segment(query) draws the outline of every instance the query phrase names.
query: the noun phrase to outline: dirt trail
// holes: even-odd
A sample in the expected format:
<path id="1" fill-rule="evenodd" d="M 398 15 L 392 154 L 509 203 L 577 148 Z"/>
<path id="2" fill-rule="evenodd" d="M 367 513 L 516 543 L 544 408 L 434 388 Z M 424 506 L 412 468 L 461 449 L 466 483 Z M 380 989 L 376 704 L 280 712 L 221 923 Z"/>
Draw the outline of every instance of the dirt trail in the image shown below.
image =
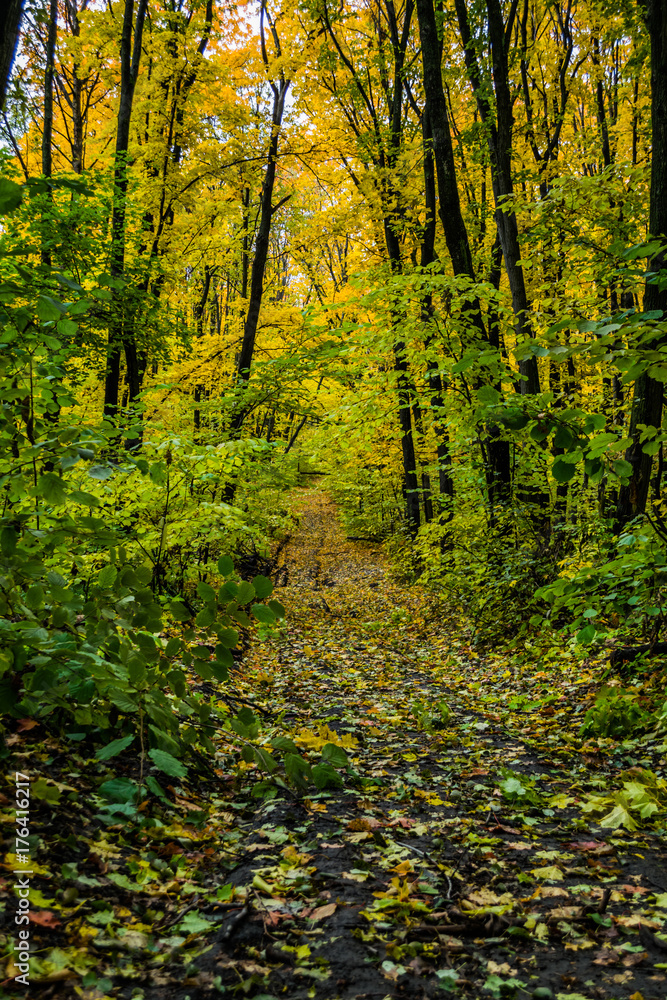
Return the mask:
<path id="1" fill-rule="evenodd" d="M 560 755 L 538 752 L 501 727 L 493 713 L 479 711 L 456 681 L 466 664 L 442 651 L 442 624 L 431 618 L 423 594 L 392 582 L 378 545 L 346 540 L 330 498 L 313 489 L 304 495 L 298 530 L 282 554 L 277 595 L 289 610 L 281 639 L 253 647 L 244 667 L 266 689 L 266 706 L 282 716 L 302 750 L 332 739 L 344 744 L 350 763 L 343 787 L 267 800 L 244 826 L 241 854 L 223 877 L 246 892 L 246 908 L 232 912 L 198 966 L 189 996 L 212 995 L 203 987 L 206 975 L 249 997 L 332 1000 L 407 997 L 556 997 L 560 1000 L 665 1000 L 667 948 L 655 935 L 667 917 L 667 871 L 663 844 L 655 835 L 599 829 L 583 815 L 576 802 L 575 777 Z"/>

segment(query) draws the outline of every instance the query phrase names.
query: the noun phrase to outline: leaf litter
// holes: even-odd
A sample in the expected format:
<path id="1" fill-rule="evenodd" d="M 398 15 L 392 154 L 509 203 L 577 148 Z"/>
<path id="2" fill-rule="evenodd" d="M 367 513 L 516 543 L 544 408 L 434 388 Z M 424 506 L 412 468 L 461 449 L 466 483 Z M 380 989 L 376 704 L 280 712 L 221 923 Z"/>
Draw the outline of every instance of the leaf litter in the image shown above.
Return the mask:
<path id="1" fill-rule="evenodd" d="M 301 497 L 300 526 L 283 550 L 276 575 L 289 616 L 282 626 L 257 630 L 235 672 L 230 695 L 247 708 L 236 734 L 219 734 L 215 769 L 168 775 L 156 783 L 156 821 L 151 826 L 99 820 L 87 801 L 86 761 L 37 729 L 19 723 L 13 748 L 18 762 L 40 778 L 33 782 L 35 860 L 30 899 L 34 950 L 30 995 L 198 1000 L 218 996 L 331 1000 L 441 996 L 659 1000 L 667 994 L 667 881 L 664 784 L 665 746 L 655 736 L 624 741 L 583 739 L 578 730 L 596 684 L 595 663 L 581 671 L 541 664 L 533 672 L 495 653 L 481 658 L 425 592 L 393 582 L 379 546 L 345 538 L 330 498 L 315 488 Z M 136 755 L 120 753 L 107 780 L 118 781 L 136 765 Z M 12 997 L 13 960 L 7 957 L 2 995 Z M 9 891 L 15 858 L 5 855 L 3 885 Z M 5 945 L 11 943 L 13 908 L 5 906 Z M 12 822 L 9 794 L 1 798 L 3 824 Z"/>

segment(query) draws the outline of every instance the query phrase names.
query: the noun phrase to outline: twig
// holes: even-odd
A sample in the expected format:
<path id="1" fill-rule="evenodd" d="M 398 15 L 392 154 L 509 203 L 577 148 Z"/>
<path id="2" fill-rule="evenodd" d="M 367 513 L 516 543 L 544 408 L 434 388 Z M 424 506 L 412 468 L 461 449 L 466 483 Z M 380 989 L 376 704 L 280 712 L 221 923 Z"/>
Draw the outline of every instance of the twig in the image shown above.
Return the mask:
<path id="1" fill-rule="evenodd" d="M 239 925 L 241 923 L 247 918 L 250 912 L 250 908 L 247 904 L 239 913 L 232 917 L 225 931 L 221 936 L 220 941 L 228 941 L 232 936 Z"/>

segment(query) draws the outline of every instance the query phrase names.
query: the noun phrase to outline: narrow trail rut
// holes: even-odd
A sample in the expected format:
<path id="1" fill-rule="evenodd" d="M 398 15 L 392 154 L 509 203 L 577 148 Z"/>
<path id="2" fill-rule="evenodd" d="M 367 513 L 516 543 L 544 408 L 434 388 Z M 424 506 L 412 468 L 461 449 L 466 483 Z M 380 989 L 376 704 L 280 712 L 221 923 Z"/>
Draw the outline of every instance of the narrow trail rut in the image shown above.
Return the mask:
<path id="1" fill-rule="evenodd" d="M 316 489 L 304 493 L 299 528 L 281 553 L 277 595 L 289 611 L 282 637 L 253 646 L 243 665 L 264 692 L 264 705 L 284 722 L 303 752 L 333 740 L 344 746 L 350 762 L 341 787 L 259 802 L 252 820 L 243 820 L 239 853 L 221 878 L 237 886 L 246 908 L 232 912 L 197 965 L 202 976 L 217 976 L 227 990 L 248 997 L 333 1000 L 438 996 L 661 1000 L 667 995 L 667 945 L 657 938 L 667 917 L 667 868 L 663 841 L 655 835 L 597 828 L 576 804 L 585 777 L 595 779 L 596 763 L 584 765 L 572 747 L 532 747 L 501 727 L 497 713 L 480 711 L 460 682 L 466 662 L 442 642 L 445 625 L 432 615 L 423 594 L 392 582 L 378 546 L 345 539 L 332 500 Z M 188 996 L 212 995 L 195 976 Z"/>

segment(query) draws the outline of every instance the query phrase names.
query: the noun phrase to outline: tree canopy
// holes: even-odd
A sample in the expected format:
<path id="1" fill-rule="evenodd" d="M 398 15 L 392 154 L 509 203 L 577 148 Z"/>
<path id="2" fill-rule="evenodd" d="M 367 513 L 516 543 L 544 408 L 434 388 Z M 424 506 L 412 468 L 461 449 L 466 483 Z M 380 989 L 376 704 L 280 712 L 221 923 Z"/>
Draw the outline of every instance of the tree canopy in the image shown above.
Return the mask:
<path id="1" fill-rule="evenodd" d="M 26 718 L 111 760 L 140 738 L 140 775 L 114 815 L 136 816 L 141 795 L 165 796 L 150 766 L 174 778 L 193 754 L 205 769 L 220 726 L 245 741 L 243 762 L 272 774 L 275 761 L 258 743 L 253 711 L 215 700 L 250 637 L 277 635 L 286 611 L 274 593 L 277 554 L 294 526 L 293 489 L 323 475 L 351 538 L 383 543 L 397 578 L 421 588 L 471 650 L 561 650 L 573 663 L 637 671 L 664 654 L 667 523 L 663 398 L 667 369 L 667 0 L 267 0 L 239 5 L 207 0 L 11 0 L 0 22 L 0 704 L 8 733 Z M 653 691 L 640 714 L 590 724 L 602 739 L 648 724 L 664 726 L 663 701 Z M 288 741 L 270 745 L 284 761 L 285 786 L 303 790 L 307 765 Z M 313 773 L 318 788 L 337 787 L 335 750 L 326 750 Z"/>

